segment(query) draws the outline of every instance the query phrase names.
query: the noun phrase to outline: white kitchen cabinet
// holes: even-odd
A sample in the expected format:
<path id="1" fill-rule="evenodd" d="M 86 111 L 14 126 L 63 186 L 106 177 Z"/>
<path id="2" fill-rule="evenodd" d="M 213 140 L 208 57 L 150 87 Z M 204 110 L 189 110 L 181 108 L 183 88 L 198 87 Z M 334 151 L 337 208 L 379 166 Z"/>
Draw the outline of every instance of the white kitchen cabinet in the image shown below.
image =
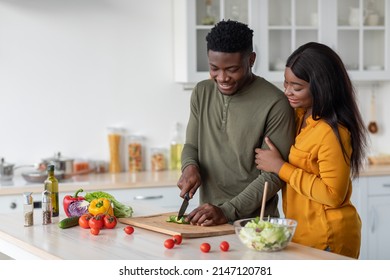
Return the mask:
<path id="1" fill-rule="evenodd" d="M 299 46 L 310 41 L 315 41 L 325 43 L 337 51 L 343 60 L 353 80 L 362 81 L 389 80 L 390 76 L 390 27 L 390 0 L 258 0 L 249 0 L 245 1 L 231 0 L 193 0 L 185 1 L 178 0 L 174 1 L 175 17 L 175 81 L 183 83 L 192 83 L 209 78 L 205 37 L 214 24 L 203 24 L 202 20 L 205 16 L 207 11 L 206 2 L 211 3 L 212 11 L 216 22 L 222 19 L 235 19 L 247 23 L 254 31 L 254 46 L 257 56 L 254 72 L 274 82 L 281 82 L 283 78 L 284 63 L 289 55 Z"/>
<path id="2" fill-rule="evenodd" d="M 145 202 L 145 204 L 151 204 L 158 207 L 166 209 L 170 211 L 178 210 L 183 200 L 179 196 L 179 190 L 177 186 L 170 187 L 150 187 L 138 188 L 116 189 L 111 189 L 106 191 L 114 196 L 119 201 L 131 205 L 133 201 L 141 202 Z M 0 213 L 23 212 L 23 194 L 19 195 L 8 195 L 0 196 Z M 39 202 L 41 202 L 41 194 L 35 192 L 33 195 L 34 202 L 37 204 L 34 210 L 35 211 L 40 213 L 41 209 L 40 208 Z M 191 201 L 190 199 L 189 209 L 193 209 L 199 205 L 199 198 L 197 194 Z M 62 202 L 65 195 L 73 195 L 73 193 L 65 193 L 59 192 L 60 212 L 63 212 Z"/>
<path id="3" fill-rule="evenodd" d="M 234 19 L 248 24 L 253 26 L 249 13 L 252 0 L 174 0 L 174 53 L 175 61 L 174 65 L 175 77 L 175 82 L 186 83 L 193 83 L 209 78 L 206 44 L 206 36 L 215 23 L 223 19 Z"/>
<path id="4" fill-rule="evenodd" d="M 380 197 L 382 196 L 375 196 L 369 197 L 368 206 L 368 214 L 369 220 L 367 232 L 368 238 L 368 259 L 383 259 L 390 260 L 390 244 L 388 241 L 390 234 L 390 221 L 389 217 L 390 209 L 390 195 Z"/>
<path id="5" fill-rule="evenodd" d="M 361 243 L 360 254 L 359 259 L 367 259 L 367 239 L 366 235 L 367 219 L 367 197 L 368 177 L 361 177 L 353 181 L 353 187 L 351 199 L 352 204 L 355 206 L 361 219 L 362 226 L 361 233 Z"/>
<path id="6" fill-rule="evenodd" d="M 352 201 L 357 208 L 362 221 L 362 238 L 360 259 L 367 259 L 374 260 L 383 259 L 390 260 L 390 245 L 387 241 L 390 230 L 390 220 L 388 214 L 390 211 L 390 176 L 368 176 L 366 177 L 362 177 L 356 182 L 354 182 L 354 187 Z"/>
<path id="7" fill-rule="evenodd" d="M 0 195 L 0 213 L 2 213 L 23 212 L 23 205 L 24 201 L 23 194 L 19 194 L 21 195 Z M 39 209 L 39 212 L 41 207 L 42 197 L 41 193 L 34 193 L 32 194 L 33 198 L 34 206 L 34 211 Z M 63 197 L 68 194 L 63 193 L 59 193 L 60 209 L 60 211 L 63 211 L 62 205 Z"/>
<path id="8" fill-rule="evenodd" d="M 377 177 L 370 177 L 367 190 L 368 194 L 367 199 L 367 225 L 366 229 L 368 252 L 367 259 L 383 259 L 390 260 L 390 244 L 388 241 L 390 229 L 390 220 L 389 216 L 390 210 L 390 176 L 379 176 Z"/>

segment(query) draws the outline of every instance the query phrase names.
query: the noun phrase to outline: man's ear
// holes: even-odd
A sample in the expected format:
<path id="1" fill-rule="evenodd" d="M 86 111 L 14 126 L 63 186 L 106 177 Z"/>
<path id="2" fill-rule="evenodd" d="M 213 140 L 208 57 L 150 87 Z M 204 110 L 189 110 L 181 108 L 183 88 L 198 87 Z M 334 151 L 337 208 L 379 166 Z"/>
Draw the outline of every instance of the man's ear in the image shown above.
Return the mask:
<path id="1" fill-rule="evenodd" d="M 251 53 L 250 53 L 249 57 L 249 61 L 251 68 L 254 64 L 256 59 L 256 54 L 257 53 L 253 52 Z"/>

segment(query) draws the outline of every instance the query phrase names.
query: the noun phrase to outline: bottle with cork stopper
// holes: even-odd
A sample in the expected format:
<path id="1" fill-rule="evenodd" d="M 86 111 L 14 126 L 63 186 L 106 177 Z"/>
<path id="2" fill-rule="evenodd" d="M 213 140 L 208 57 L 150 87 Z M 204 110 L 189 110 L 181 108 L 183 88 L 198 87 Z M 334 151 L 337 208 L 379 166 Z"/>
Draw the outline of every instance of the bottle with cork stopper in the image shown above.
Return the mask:
<path id="1" fill-rule="evenodd" d="M 58 185 L 58 181 L 54 174 L 55 169 L 55 165 L 49 165 L 47 168 L 48 176 L 46 180 L 44 182 L 44 189 L 51 193 L 52 216 L 53 217 L 58 217 L 59 215 L 59 195 L 58 193 L 59 189 Z"/>

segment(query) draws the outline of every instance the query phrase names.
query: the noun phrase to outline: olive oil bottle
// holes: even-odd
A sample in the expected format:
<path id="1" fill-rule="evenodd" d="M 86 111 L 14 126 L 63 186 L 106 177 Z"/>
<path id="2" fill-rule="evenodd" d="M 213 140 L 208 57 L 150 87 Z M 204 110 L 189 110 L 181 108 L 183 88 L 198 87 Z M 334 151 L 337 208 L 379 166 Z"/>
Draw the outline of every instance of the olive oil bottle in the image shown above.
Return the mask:
<path id="1" fill-rule="evenodd" d="M 48 178 L 44 181 L 44 189 L 49 192 L 51 193 L 52 214 L 53 217 L 58 217 L 59 215 L 59 206 L 58 181 L 54 174 L 55 169 L 55 165 L 48 165 L 47 170 L 48 174 Z"/>
<path id="2" fill-rule="evenodd" d="M 184 144 L 184 142 L 181 136 L 181 128 L 180 123 L 176 123 L 174 129 L 173 137 L 170 144 L 170 169 L 173 170 L 181 170 L 181 155 Z"/>

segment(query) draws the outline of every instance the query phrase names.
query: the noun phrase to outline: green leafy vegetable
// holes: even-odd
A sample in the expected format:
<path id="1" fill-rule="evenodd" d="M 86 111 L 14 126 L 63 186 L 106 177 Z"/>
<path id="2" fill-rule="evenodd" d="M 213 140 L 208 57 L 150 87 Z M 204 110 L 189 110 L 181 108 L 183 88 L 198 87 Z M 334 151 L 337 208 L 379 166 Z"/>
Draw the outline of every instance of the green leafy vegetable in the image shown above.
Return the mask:
<path id="1" fill-rule="evenodd" d="M 110 200 L 113 203 L 114 207 L 114 215 L 118 218 L 120 218 L 131 217 L 133 213 L 133 209 L 131 207 L 117 201 L 114 196 L 106 192 L 101 191 L 98 191 L 94 192 L 88 193 L 83 197 L 89 202 L 90 202 L 94 199 L 99 198 L 106 198 Z"/>
<path id="2" fill-rule="evenodd" d="M 261 220 L 258 217 L 246 223 L 245 227 L 240 230 L 239 235 L 244 244 L 257 250 L 266 251 L 274 251 L 279 250 L 285 247 L 290 240 L 293 234 L 289 228 L 284 226 L 267 221 Z"/>

